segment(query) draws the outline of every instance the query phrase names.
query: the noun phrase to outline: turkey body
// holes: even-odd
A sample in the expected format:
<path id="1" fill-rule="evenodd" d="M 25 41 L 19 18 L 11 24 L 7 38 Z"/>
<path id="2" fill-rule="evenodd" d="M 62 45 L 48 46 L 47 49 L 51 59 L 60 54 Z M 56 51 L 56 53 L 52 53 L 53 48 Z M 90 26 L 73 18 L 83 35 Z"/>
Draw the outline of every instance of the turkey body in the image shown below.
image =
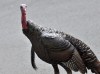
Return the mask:
<path id="1" fill-rule="evenodd" d="M 86 68 L 76 48 L 72 45 L 68 39 L 66 39 L 66 37 L 67 33 L 65 36 L 63 32 L 55 31 L 52 29 L 45 29 L 41 27 L 37 26 L 35 26 L 35 30 L 33 25 L 36 25 L 33 22 L 29 21 L 27 21 L 28 25 L 32 28 L 30 28 L 32 32 L 31 32 L 27 30 L 23 30 L 23 32 L 28 38 L 32 44 L 32 50 L 35 50 L 31 53 L 33 54 L 35 52 L 38 56 L 38 57 L 44 61 L 53 65 L 57 65 L 58 64 L 63 65 L 61 64 L 65 65 L 71 69 L 75 71 L 79 71 L 84 74 L 86 73 Z M 74 66 L 69 65 L 71 66 L 68 66 L 66 65 L 69 60 L 71 60 L 70 63 Z M 32 62 L 33 64 L 33 59 Z"/>
<path id="2" fill-rule="evenodd" d="M 79 71 L 83 74 L 85 74 L 87 71 L 86 66 L 89 70 L 90 68 L 92 72 L 95 72 L 94 67 L 95 67 L 95 63 L 93 62 L 98 62 L 98 59 L 97 58 L 90 48 L 90 47 L 85 44 L 85 43 L 78 39 L 68 34 L 58 31 L 51 29 L 47 28 L 49 29 L 42 28 L 44 27 L 35 26 L 36 28 L 36 32 L 33 32 L 28 35 L 27 35 L 26 31 L 23 30 L 23 32 L 29 39 L 32 44 L 32 51 L 33 49 L 36 54 L 37 54 L 39 58 L 48 63 L 56 65 L 54 64 L 62 64 L 69 68 L 70 69 L 75 71 Z M 34 23 L 30 21 L 28 21 L 28 24 L 32 26 L 33 24 L 34 26 Z M 74 53 L 75 51 L 75 55 Z M 98 72 L 97 74 L 99 74 Z"/>
<path id="3" fill-rule="evenodd" d="M 50 64 L 52 64 L 53 68 L 54 68 L 54 72 L 55 74 L 59 74 L 58 64 L 59 65 L 60 65 L 66 70 L 68 74 L 72 74 L 71 70 L 78 71 L 79 71 L 83 74 L 87 73 L 87 69 L 90 69 L 93 73 L 98 74 L 100 74 L 100 63 L 96 56 L 92 51 L 85 43 L 78 39 L 70 35 L 63 32 L 57 31 L 52 29 L 40 27 L 32 22 L 30 21 L 26 21 L 26 5 L 24 4 L 22 4 L 20 8 L 21 8 L 22 18 L 21 16 L 22 29 L 24 34 L 30 41 L 32 45 L 31 52 L 31 63 L 33 68 L 36 69 L 37 69 L 36 65 L 35 64 L 35 53 L 37 54 L 40 59 Z"/>
<path id="4" fill-rule="evenodd" d="M 40 28 L 40 35 L 35 35 L 35 33 L 30 35 L 30 37 L 29 37 L 32 44 L 32 49 L 35 51 L 39 58 L 48 63 L 53 63 L 66 62 L 68 59 L 69 61 L 69 59 L 73 54 L 74 50 L 74 46 L 71 45 L 69 41 L 65 40 L 62 36 L 56 33 L 51 33 L 46 31 L 42 31 Z M 24 31 L 23 31 L 24 33 L 26 32 Z M 61 57 L 58 57 L 59 56 Z"/>

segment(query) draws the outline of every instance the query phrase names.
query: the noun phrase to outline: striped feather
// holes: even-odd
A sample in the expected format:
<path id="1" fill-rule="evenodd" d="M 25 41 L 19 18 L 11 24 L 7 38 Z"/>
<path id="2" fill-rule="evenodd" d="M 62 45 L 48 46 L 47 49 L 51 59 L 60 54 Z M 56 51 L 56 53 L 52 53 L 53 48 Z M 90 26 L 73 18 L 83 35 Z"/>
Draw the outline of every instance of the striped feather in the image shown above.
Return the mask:
<path id="1" fill-rule="evenodd" d="M 67 67 L 76 72 L 79 71 L 83 74 L 87 73 L 87 71 L 86 67 L 83 62 L 81 58 L 76 49 L 75 49 L 74 53 L 71 59 L 67 62 L 63 62 Z"/>

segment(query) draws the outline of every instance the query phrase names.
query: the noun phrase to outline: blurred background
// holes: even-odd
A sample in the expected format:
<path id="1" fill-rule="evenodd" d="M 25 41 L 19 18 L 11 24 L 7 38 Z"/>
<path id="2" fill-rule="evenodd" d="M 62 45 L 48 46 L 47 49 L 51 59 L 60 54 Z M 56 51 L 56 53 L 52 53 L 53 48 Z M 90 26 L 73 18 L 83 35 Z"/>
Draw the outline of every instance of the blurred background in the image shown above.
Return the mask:
<path id="1" fill-rule="evenodd" d="M 33 70 L 32 65 L 31 67 L 30 55 L 31 45 L 28 39 L 24 36 L 22 32 L 20 19 L 21 15 L 20 10 L 20 4 L 24 3 L 27 4 L 27 18 L 33 20 L 34 22 L 35 23 L 44 27 L 48 27 L 53 28 L 58 30 L 63 31 L 75 37 L 80 39 L 90 46 L 91 48 L 100 60 L 100 0 L 0 0 L 0 74 L 53 74 L 53 69 L 51 65 L 46 63 L 42 61 L 36 56 L 36 64 L 38 68 L 38 70 L 37 71 Z M 59 66 L 61 74 L 66 74 L 65 70 L 61 67 Z M 81 73 L 72 72 L 75 74 L 79 74 Z M 92 74 L 89 70 L 88 74 Z"/>

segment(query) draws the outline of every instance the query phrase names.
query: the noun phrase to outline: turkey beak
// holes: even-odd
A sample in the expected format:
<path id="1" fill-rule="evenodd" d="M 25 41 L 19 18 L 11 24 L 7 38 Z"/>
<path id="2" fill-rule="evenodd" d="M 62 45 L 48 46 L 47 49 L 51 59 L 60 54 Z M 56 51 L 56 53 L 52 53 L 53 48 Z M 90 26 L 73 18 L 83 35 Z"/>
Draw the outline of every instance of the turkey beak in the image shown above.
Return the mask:
<path id="1" fill-rule="evenodd" d="M 27 8 L 26 4 L 21 4 L 20 8 L 21 10 L 21 20 L 22 28 L 24 29 L 28 29 L 26 18 L 26 8 Z"/>

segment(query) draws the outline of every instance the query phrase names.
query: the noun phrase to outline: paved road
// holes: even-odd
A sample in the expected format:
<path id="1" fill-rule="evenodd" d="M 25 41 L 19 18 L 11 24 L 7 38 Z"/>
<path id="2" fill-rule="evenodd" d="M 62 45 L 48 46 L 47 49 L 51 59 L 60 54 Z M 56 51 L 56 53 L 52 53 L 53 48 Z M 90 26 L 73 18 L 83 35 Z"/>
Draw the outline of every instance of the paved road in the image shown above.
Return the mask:
<path id="1" fill-rule="evenodd" d="M 53 71 L 52 66 L 42 61 L 36 56 L 36 63 L 39 69 L 36 71 L 33 70 L 31 66 L 30 59 L 30 51 L 31 45 L 28 39 L 23 35 L 21 30 L 20 15 L 20 11 L 19 7 L 21 3 L 24 3 L 28 5 L 28 11 L 27 9 L 28 18 L 31 19 L 37 24 L 41 25 L 45 27 L 49 27 L 57 29 L 63 31 L 72 35 L 78 38 L 87 43 L 96 54 L 99 59 L 100 59 L 100 18 L 100 1 L 98 0 L 57 0 L 1 0 L 0 3 L 0 74 L 53 74 Z M 66 74 L 66 72 L 59 66 L 61 74 Z M 87 74 L 91 74 L 90 72 Z M 75 73 L 73 74 L 77 74 L 79 73 Z"/>

